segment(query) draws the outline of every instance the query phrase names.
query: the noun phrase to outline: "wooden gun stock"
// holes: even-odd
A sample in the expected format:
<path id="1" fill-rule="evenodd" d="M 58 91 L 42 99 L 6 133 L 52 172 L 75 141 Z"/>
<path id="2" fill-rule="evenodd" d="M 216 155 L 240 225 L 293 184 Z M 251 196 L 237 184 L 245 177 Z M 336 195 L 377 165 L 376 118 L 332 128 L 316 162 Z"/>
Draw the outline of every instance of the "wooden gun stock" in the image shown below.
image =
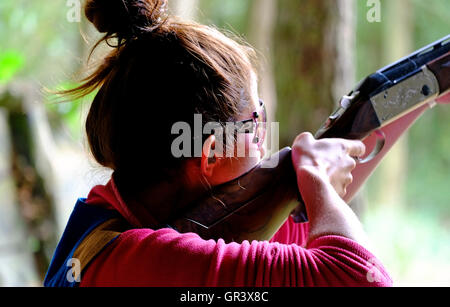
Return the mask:
<path id="1" fill-rule="evenodd" d="M 292 165 L 290 148 L 285 148 L 260 164 L 250 172 L 235 180 L 214 188 L 209 195 L 198 201 L 196 205 L 178 219 L 169 224 L 179 231 L 184 232 L 195 232 L 205 239 L 223 239 L 227 242 L 241 242 L 245 240 L 269 240 L 285 221 L 285 217 L 299 205 L 299 196 L 295 171 Z M 271 167 L 267 161 L 273 161 L 278 160 L 277 167 Z"/>

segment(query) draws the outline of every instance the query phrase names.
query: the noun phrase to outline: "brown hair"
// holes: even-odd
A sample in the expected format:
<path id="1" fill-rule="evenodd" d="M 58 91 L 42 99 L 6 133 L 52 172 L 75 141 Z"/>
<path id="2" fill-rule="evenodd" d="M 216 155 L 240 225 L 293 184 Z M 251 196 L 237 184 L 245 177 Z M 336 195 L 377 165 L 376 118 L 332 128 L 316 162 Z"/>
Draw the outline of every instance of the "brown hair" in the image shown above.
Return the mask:
<path id="1" fill-rule="evenodd" d="M 86 132 L 92 154 L 99 163 L 114 170 L 116 178 L 123 189 L 140 188 L 157 181 L 166 179 L 174 174 L 183 161 L 172 156 L 171 149 L 172 139 L 171 126 L 178 121 L 193 123 L 194 114 L 203 114 L 203 124 L 210 122 L 224 123 L 235 120 L 237 115 L 250 100 L 250 76 L 254 69 L 252 62 L 254 54 L 251 48 L 230 38 L 214 28 L 191 22 L 181 21 L 166 15 L 167 1 L 159 0 L 87 0 L 85 7 L 85 15 L 104 36 L 96 45 L 94 49 L 102 42 L 107 42 L 113 49 L 99 66 L 79 87 L 69 90 L 65 94 L 79 97 L 99 89 L 90 109 L 86 123 Z"/>

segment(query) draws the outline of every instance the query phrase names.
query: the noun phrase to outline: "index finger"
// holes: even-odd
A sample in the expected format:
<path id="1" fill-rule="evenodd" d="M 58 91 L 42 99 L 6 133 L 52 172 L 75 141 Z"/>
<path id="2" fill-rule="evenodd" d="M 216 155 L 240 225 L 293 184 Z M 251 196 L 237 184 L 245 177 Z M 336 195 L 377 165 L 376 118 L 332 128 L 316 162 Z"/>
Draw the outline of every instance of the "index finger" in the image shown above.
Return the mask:
<path id="1" fill-rule="evenodd" d="M 366 150 L 366 147 L 363 142 L 362 142 L 358 140 L 344 140 L 344 145 L 347 153 L 352 157 L 361 157 L 365 154 Z"/>

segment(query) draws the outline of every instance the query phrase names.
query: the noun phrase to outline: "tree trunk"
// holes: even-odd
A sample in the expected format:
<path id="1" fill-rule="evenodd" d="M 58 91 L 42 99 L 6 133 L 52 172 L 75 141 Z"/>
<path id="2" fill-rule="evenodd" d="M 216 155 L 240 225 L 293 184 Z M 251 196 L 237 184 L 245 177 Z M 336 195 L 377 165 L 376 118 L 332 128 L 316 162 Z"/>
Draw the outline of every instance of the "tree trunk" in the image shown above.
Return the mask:
<path id="1" fill-rule="evenodd" d="M 291 144 L 296 135 L 303 131 L 309 131 L 314 133 L 333 110 L 339 98 L 351 90 L 354 80 L 354 44 L 355 40 L 354 19 L 355 2 L 351 0 L 325 0 L 309 1 L 285 0 L 278 2 L 279 11 L 275 39 L 275 61 L 278 98 L 277 117 L 280 122 L 280 141 L 283 146 Z"/>
<path id="2" fill-rule="evenodd" d="M 25 246 L 17 242 L 15 250 L 25 252 L 28 248 L 32 251 L 39 280 L 42 280 L 47 270 L 56 242 L 56 232 L 54 212 L 53 190 L 49 181 L 51 172 L 47 166 L 41 167 L 42 158 L 39 154 L 38 142 L 39 138 L 35 138 L 34 131 L 25 104 L 28 88 L 19 85 L 15 90 L 12 86 L 3 94 L 0 103 L 7 108 L 7 128 L 5 132 L 9 133 L 11 142 L 9 161 L 6 162 L 10 168 L 10 187 L 14 194 L 19 213 L 17 217 L 11 216 L 12 212 L 5 211 L 18 225 L 24 225 L 24 230 L 19 229 L 18 234 L 25 233 L 25 238 L 21 242 L 26 242 Z M 14 245 L 9 251 L 14 253 Z M 9 238 L 14 231 L 10 230 Z"/>
<path id="3" fill-rule="evenodd" d="M 1 197 L 0 216 L 0 286 L 28 286 L 37 285 L 40 281 L 34 266 L 35 265 L 32 252 L 27 244 L 27 231 L 26 226 L 20 216 L 15 189 L 15 184 L 11 170 L 11 140 L 8 127 L 8 118 L 9 112 L 4 108 L 0 108 L 0 193 Z"/>
<path id="4" fill-rule="evenodd" d="M 413 32 L 412 34 L 413 26 L 412 9 L 413 5 L 410 0 L 398 0 L 394 1 L 387 1 L 383 2 L 385 6 L 384 11 L 386 15 L 384 19 L 384 40 L 383 44 L 384 48 L 384 52 L 383 59 L 386 64 L 393 62 L 405 56 L 413 51 Z M 390 151 L 378 168 L 378 174 L 379 182 L 378 186 L 379 192 L 377 202 L 387 206 L 395 205 L 400 206 L 405 203 L 404 194 L 404 188 L 406 183 L 407 169 L 407 153 L 408 149 L 407 134 L 404 134 L 398 142 Z"/>
<path id="5" fill-rule="evenodd" d="M 284 146 L 291 144 L 296 135 L 304 131 L 315 132 L 327 117 L 337 106 L 341 97 L 349 92 L 354 87 L 356 71 L 355 67 L 356 59 L 355 51 L 356 45 L 356 2 L 352 0 L 328 0 L 308 1 L 284 0 L 279 2 L 279 18 L 276 36 L 276 78 L 278 82 L 278 118 L 281 130 L 280 143 Z M 366 204 L 363 191 L 355 197 L 350 205 L 359 216 Z"/>
<path id="6" fill-rule="evenodd" d="M 259 92 L 260 96 L 263 100 L 267 109 L 268 118 L 268 122 L 275 121 L 275 116 L 277 104 L 277 95 L 274 77 L 273 60 L 273 43 L 277 9 L 277 0 L 253 0 L 251 8 L 251 15 L 249 27 L 249 41 L 253 47 L 257 50 L 260 60 L 260 65 L 258 74 Z M 271 138 L 270 129 L 268 129 L 267 141 Z M 269 144 L 268 149 L 274 149 L 273 145 Z M 268 152 L 267 154 L 269 155 L 274 152 Z"/>
<path id="7" fill-rule="evenodd" d="M 334 5 L 335 9 L 331 7 L 331 13 L 333 18 L 328 25 L 328 34 L 326 42 L 326 49 L 334 50 L 336 57 L 333 68 L 332 66 L 333 84 L 332 93 L 336 109 L 343 95 L 348 94 L 355 85 L 356 67 L 356 18 L 355 14 L 356 10 L 356 4 L 354 0 L 336 0 Z"/>

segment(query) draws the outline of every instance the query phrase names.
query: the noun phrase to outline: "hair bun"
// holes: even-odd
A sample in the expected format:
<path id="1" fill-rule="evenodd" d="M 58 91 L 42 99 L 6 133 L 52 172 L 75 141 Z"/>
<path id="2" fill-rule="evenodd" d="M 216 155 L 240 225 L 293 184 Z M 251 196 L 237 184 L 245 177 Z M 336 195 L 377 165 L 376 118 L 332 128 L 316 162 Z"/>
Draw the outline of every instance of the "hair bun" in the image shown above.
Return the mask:
<path id="1" fill-rule="evenodd" d="M 136 35 L 140 32 L 151 31 L 160 26 L 163 21 L 163 17 L 167 8 L 167 0 L 87 0 L 85 6 L 85 14 L 89 21 L 94 24 L 98 31 L 102 33 L 112 34 L 116 34 L 121 37 L 127 37 L 131 35 Z"/>

